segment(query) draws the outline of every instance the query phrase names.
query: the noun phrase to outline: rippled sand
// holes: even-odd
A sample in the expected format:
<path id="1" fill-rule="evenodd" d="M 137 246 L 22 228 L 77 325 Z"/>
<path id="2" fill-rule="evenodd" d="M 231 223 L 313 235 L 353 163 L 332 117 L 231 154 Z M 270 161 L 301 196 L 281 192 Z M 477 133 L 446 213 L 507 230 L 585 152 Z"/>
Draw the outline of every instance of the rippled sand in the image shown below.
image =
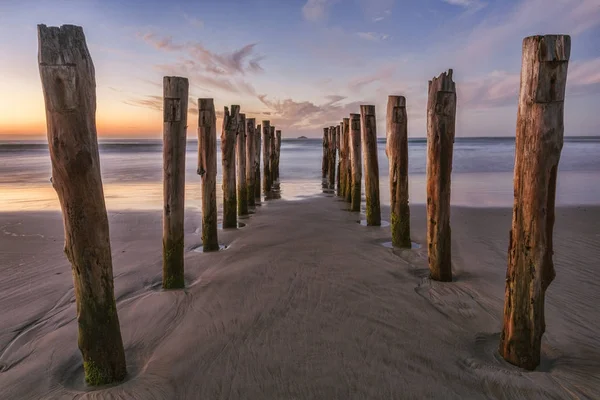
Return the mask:
<path id="1" fill-rule="evenodd" d="M 63 237 L 61 215 L 55 212 L 0 213 L 0 399 L 78 398 L 125 399 L 463 399 L 470 398 L 529 399 L 600 399 L 600 208 L 558 208 L 555 232 L 555 261 L 557 276 L 546 296 L 547 331 L 543 343 L 543 363 L 537 371 L 525 372 L 504 362 L 497 354 L 503 301 L 510 209 L 452 209 L 453 255 L 456 281 L 448 284 L 429 281 L 425 246 L 404 252 L 382 246 L 389 239 L 389 227 L 367 227 L 359 225 L 360 215 L 343 211 L 345 203 L 323 196 L 301 201 L 271 201 L 258 208 L 242 229 L 219 231 L 221 242 L 229 246 L 224 252 L 202 254 L 192 250 L 198 246 L 200 216 L 189 211 L 186 223 L 186 291 L 161 292 L 161 214 L 153 212 L 110 213 L 116 297 L 130 375 L 122 385 L 90 391 L 83 382 L 83 369 L 78 347 L 70 266 L 62 253 Z M 411 208 L 414 243 L 425 243 L 425 210 L 420 206 Z M 384 209 L 383 220 L 390 220 Z"/>

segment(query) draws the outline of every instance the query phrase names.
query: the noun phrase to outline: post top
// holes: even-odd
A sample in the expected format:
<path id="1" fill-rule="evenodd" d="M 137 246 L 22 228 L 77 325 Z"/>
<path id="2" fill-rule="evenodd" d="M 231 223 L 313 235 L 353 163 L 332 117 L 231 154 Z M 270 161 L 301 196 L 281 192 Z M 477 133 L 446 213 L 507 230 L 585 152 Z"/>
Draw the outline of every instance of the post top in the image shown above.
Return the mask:
<path id="1" fill-rule="evenodd" d="M 523 40 L 523 51 L 531 47 L 529 46 L 537 47 L 536 51 L 538 60 L 542 62 L 561 61 L 568 61 L 570 57 L 571 43 L 571 39 L 570 35 L 563 35 L 554 34 L 550 35 L 540 35 L 525 37 Z"/>

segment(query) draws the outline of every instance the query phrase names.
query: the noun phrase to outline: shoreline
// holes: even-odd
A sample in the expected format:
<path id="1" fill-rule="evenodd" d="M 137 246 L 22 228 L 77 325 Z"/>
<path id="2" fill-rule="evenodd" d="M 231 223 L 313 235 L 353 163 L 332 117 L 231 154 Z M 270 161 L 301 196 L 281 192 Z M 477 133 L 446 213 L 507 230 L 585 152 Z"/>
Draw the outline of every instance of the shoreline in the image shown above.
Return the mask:
<path id="1" fill-rule="evenodd" d="M 230 246 L 225 252 L 199 253 L 191 249 L 201 242 L 195 231 L 201 222 L 200 213 L 186 213 L 186 291 L 158 291 L 161 274 L 161 211 L 108 211 L 117 304 L 130 375 L 123 384 L 93 392 L 136 398 L 400 398 L 407 394 L 419 398 L 510 398 L 600 397 L 600 310 L 600 286 L 594 272 L 600 267 L 600 227 L 593 223 L 600 217 L 600 206 L 560 206 L 556 208 L 555 251 L 556 279 L 548 289 L 542 366 L 530 373 L 503 362 L 496 353 L 501 322 L 511 208 L 451 207 L 454 282 L 445 284 L 429 281 L 426 255 L 424 206 L 411 205 L 413 238 L 422 248 L 407 251 L 382 247 L 389 240 L 389 228 L 362 227 L 357 214 L 344 211 L 345 203 L 323 195 L 299 201 L 267 201 L 237 230 L 219 230 L 220 242 Z M 62 253 L 63 233 L 61 213 L 56 211 L 1 212 L 0 271 L 0 391 L 5 399 L 74 396 L 86 392 L 78 349 L 70 265 Z M 382 206 L 382 219 L 389 222 L 389 207 Z"/>

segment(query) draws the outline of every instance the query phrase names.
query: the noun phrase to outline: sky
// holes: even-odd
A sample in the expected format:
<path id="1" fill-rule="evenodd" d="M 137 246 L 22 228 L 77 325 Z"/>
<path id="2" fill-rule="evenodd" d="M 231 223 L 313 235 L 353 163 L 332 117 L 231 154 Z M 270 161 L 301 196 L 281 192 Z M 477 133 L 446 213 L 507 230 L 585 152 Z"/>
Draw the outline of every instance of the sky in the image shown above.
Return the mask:
<path id="1" fill-rule="evenodd" d="M 197 98 L 214 97 L 218 117 L 222 115 L 224 106 L 238 104 L 247 117 L 270 121 L 288 137 L 322 137 L 322 128 L 338 123 L 350 113 L 359 113 L 359 104 L 375 104 L 379 137 L 385 137 L 385 107 L 388 95 L 404 95 L 407 99 L 410 137 L 426 137 L 427 81 L 452 67 L 457 89 L 456 137 L 495 136 L 515 136 L 522 40 L 526 36 L 542 34 L 570 34 L 572 42 L 565 105 L 565 136 L 600 135 L 600 0 L 171 0 L 0 0 L 0 139 L 44 138 L 46 132 L 45 109 L 37 61 L 37 23 L 52 26 L 71 24 L 82 26 L 96 71 L 98 135 L 102 138 L 160 138 L 162 134 L 162 76 L 183 76 L 189 79 L 188 139 L 197 134 Z"/>

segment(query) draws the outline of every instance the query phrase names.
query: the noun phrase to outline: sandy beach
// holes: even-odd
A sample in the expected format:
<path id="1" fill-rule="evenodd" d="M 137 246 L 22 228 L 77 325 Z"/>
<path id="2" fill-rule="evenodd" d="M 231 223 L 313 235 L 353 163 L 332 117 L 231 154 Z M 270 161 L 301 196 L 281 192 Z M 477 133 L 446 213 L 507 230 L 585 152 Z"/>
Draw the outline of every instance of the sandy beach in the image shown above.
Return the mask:
<path id="1" fill-rule="evenodd" d="M 20 212 L 0 214 L 0 397 L 4 399 L 78 398 L 127 399 L 484 399 L 600 399 L 600 310 L 600 286 L 595 274 L 600 268 L 600 207 L 558 208 L 554 239 L 557 276 L 546 297 L 546 333 L 543 340 L 542 364 L 535 372 L 526 372 L 504 362 L 497 354 L 502 312 L 511 209 L 459 208 L 452 209 L 454 283 L 441 283 L 429 281 L 425 247 L 402 252 L 381 245 L 389 240 L 389 228 L 361 227 L 358 214 L 345 211 L 346 203 L 324 195 L 300 201 L 277 200 L 263 203 L 240 230 L 219 231 L 221 242 L 230 247 L 218 253 L 204 254 L 191 250 L 199 244 L 200 213 L 186 213 L 186 291 L 161 291 L 161 212 L 109 212 L 117 305 L 130 376 L 120 385 L 92 390 L 84 385 L 82 360 L 77 345 L 76 309 L 70 266 L 63 253 L 62 219 L 59 212 Z M 425 244 L 425 207 L 413 206 L 411 212 L 414 242 Z M 389 209 L 383 208 L 383 219 L 388 220 Z"/>

